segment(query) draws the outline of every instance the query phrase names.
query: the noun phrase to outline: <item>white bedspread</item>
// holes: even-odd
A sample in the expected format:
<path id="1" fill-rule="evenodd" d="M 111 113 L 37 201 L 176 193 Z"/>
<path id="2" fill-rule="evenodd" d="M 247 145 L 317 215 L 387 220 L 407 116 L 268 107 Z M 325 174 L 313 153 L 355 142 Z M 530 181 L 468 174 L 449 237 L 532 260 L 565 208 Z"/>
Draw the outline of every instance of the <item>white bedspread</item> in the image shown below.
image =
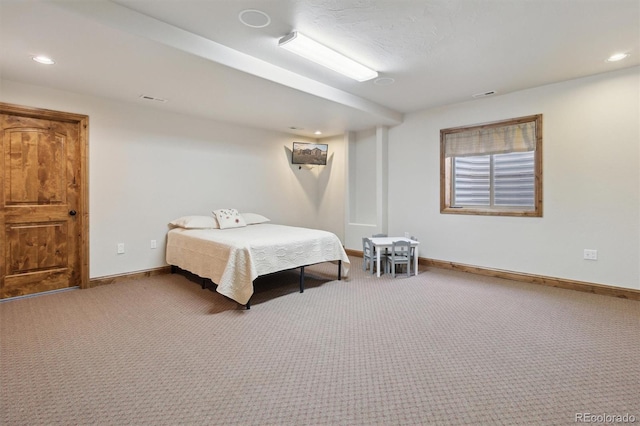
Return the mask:
<path id="1" fill-rule="evenodd" d="M 350 262 L 338 237 L 332 233 L 320 230 L 271 224 L 256 224 L 240 228 L 224 229 L 192 229 L 176 228 L 169 231 L 167 244 L 166 259 L 168 264 L 177 266 L 205 278 L 211 279 L 217 286 L 217 292 L 245 305 L 253 294 L 253 280 L 259 276 L 275 272 L 328 261 L 342 261 L 342 275 L 347 277 Z"/>

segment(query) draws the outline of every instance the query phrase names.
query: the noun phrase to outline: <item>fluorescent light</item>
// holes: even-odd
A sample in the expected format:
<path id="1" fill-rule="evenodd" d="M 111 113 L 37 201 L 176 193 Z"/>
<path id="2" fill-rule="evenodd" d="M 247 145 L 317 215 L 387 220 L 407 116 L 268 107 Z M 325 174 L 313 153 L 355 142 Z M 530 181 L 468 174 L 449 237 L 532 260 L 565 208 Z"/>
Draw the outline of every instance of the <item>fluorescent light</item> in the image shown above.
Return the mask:
<path id="1" fill-rule="evenodd" d="M 349 58 L 311 39 L 296 31 L 295 31 L 279 40 L 279 46 L 301 56 L 360 82 L 372 79 L 378 76 L 377 72 L 360 64 Z"/>

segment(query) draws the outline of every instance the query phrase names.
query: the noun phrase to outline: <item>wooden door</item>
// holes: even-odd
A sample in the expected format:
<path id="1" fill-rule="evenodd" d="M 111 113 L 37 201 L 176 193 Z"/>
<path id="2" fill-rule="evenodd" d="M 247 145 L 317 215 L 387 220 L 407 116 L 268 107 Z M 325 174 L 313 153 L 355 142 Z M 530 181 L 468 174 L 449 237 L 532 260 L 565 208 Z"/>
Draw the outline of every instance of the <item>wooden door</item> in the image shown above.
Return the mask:
<path id="1" fill-rule="evenodd" d="M 0 104 L 0 119 L 2 142 L 2 169 L 0 176 L 1 208 L 0 225 L 3 235 L 3 243 L 0 249 L 0 298 L 5 298 L 77 286 L 84 287 L 88 285 L 86 182 L 86 130 L 88 117 L 79 115 Z"/>

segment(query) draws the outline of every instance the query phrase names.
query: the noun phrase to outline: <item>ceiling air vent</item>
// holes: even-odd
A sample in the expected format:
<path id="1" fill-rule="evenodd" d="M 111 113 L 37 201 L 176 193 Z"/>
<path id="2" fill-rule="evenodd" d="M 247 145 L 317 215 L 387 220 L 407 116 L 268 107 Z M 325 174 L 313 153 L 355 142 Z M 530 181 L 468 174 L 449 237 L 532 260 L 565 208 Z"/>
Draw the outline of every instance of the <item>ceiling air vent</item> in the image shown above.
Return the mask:
<path id="1" fill-rule="evenodd" d="M 471 96 L 474 98 L 478 98 L 490 96 L 494 95 L 497 92 L 495 91 L 486 91 L 488 92 L 478 93 Z"/>
<path id="2" fill-rule="evenodd" d="M 149 101 L 153 101 L 161 103 L 165 103 L 168 101 L 165 99 L 159 98 L 147 95 L 140 95 L 140 97 L 138 98 Z"/>

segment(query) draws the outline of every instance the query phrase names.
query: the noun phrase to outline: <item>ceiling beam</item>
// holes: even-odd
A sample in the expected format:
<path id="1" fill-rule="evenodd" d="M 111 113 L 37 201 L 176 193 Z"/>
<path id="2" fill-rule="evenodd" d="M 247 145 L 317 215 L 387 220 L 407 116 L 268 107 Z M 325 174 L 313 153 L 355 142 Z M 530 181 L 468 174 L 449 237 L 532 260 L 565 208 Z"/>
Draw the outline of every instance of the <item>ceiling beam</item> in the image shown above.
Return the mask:
<path id="1" fill-rule="evenodd" d="M 395 126 L 403 121 L 403 114 L 347 92 L 306 77 L 223 45 L 208 39 L 109 1 L 80 1 L 56 0 L 52 3 L 113 28 L 148 39 L 258 77 L 364 112 L 376 117 L 379 125 Z"/>

